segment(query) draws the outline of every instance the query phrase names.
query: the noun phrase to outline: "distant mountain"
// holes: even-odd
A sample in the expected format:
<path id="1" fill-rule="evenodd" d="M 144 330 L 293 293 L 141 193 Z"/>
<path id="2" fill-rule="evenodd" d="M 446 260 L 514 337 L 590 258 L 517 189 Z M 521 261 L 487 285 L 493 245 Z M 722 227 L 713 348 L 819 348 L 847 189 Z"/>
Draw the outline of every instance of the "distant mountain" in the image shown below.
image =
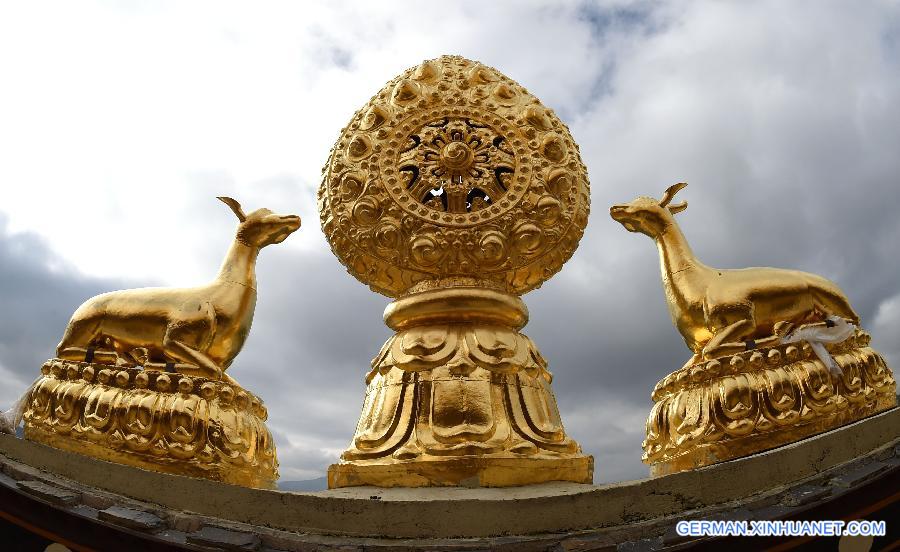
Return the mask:
<path id="1" fill-rule="evenodd" d="M 278 490 L 285 491 L 318 491 L 327 490 L 327 477 L 322 477 L 308 480 L 294 481 L 282 481 L 278 482 Z"/>
<path id="2" fill-rule="evenodd" d="M 18 426 L 16 429 L 16 436 L 19 438 L 23 438 L 24 436 L 24 429 L 22 426 Z"/>

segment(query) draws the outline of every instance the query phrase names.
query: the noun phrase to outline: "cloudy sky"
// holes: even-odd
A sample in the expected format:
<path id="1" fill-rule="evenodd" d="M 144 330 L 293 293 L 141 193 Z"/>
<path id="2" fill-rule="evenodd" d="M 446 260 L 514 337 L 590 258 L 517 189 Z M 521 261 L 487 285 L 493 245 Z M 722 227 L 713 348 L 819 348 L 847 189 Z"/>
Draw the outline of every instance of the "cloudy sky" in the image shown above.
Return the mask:
<path id="1" fill-rule="evenodd" d="M 0 405 L 7 405 L 32 381 L 42 361 L 51 356 L 72 311 L 93 294 L 125 287 L 199 284 L 215 274 L 237 221 L 214 196 L 233 195 L 249 210 L 264 206 L 303 217 L 304 226 L 284 243 L 264 250 L 258 262 L 259 300 L 250 340 L 229 373 L 267 400 L 284 480 L 319 477 L 350 440 L 361 405 L 368 363 L 389 333 L 380 316 L 387 302 L 348 275 L 329 251 L 316 216 L 315 191 L 330 147 L 351 115 L 389 79 L 424 59 L 455 53 L 496 67 L 532 91 L 571 127 L 590 173 L 593 209 L 586 235 L 564 271 L 525 298 L 532 316 L 527 332 L 549 360 L 566 428 L 595 457 L 597 482 L 645 477 L 640 446 L 653 385 L 690 356 L 664 309 L 656 251 L 649 238 L 627 232 L 608 217 L 608 205 L 661 191 L 678 180 L 691 183 L 680 195 L 691 204 L 678 218 L 697 255 L 712 267 L 785 266 L 822 274 L 843 287 L 890 364 L 900 368 L 900 17 L 900 5 L 887 1 L 623 2 L 599 3 L 484 2 L 232 3 L 166 2 L 25 2 L 0 4 Z"/>

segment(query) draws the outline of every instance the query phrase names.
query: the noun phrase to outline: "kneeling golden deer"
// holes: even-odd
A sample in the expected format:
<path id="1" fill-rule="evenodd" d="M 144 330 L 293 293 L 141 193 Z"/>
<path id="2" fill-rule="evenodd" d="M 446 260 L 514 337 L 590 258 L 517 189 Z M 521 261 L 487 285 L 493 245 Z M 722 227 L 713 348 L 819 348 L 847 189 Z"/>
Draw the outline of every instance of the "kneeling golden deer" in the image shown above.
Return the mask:
<path id="1" fill-rule="evenodd" d="M 828 316 L 839 316 L 857 325 L 859 320 L 848 300 L 837 285 L 820 276 L 800 271 L 770 268 L 722 269 L 709 267 L 697 260 L 673 216 L 687 208 L 687 202 L 670 205 L 671 199 L 687 184 L 679 183 L 668 188 L 660 201 L 649 197 L 639 197 L 629 203 L 611 206 L 609 214 L 629 231 L 642 233 L 654 239 L 659 251 L 663 285 L 672 321 L 695 356 L 689 363 L 724 356 L 755 347 L 757 339 L 783 334 L 796 324 L 828 320 Z"/>
<path id="2" fill-rule="evenodd" d="M 239 203 L 232 198 L 218 197 L 233 210 L 240 221 L 235 238 L 216 278 L 207 285 L 190 288 L 145 288 L 116 291 L 99 295 L 88 300 L 75 311 L 57 348 L 57 356 L 63 359 L 92 361 L 95 349 L 110 348 L 117 354 L 119 365 L 142 364 L 147 362 L 182 363 L 191 367 L 182 369 L 216 380 L 220 379 L 242 348 L 251 326 L 257 297 L 255 265 L 259 251 L 265 246 L 281 242 L 300 227 L 300 217 L 293 215 L 278 215 L 267 209 L 259 209 L 246 216 Z"/>

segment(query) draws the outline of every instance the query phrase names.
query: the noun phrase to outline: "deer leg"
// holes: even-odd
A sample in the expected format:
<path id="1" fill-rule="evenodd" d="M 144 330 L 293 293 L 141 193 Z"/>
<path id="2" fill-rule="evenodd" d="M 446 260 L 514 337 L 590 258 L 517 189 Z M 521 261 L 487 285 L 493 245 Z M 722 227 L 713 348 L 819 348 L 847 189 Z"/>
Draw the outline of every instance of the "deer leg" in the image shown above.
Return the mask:
<path id="1" fill-rule="evenodd" d="M 848 320 L 855 325 L 859 325 L 859 317 L 850 304 L 846 297 L 823 290 L 814 290 L 812 292 L 815 308 L 825 315 L 834 315 L 842 317 Z"/>
<path id="2" fill-rule="evenodd" d="M 747 343 L 740 340 L 752 334 L 755 330 L 755 324 L 752 319 L 746 318 L 735 322 L 717 331 L 713 337 L 703 348 L 703 357 L 708 360 L 737 353 L 747 350 Z"/>
<path id="3" fill-rule="evenodd" d="M 703 360 L 702 354 L 696 353 L 683 365 L 682 370 L 687 369 L 694 365 Z"/>
<path id="4" fill-rule="evenodd" d="M 204 376 L 214 380 L 220 380 L 224 371 L 211 359 L 207 355 L 177 339 L 172 335 L 171 328 L 165 335 L 162 345 L 164 354 L 183 362 L 196 365 L 204 374 Z"/>
<path id="5" fill-rule="evenodd" d="M 235 387 L 241 388 L 240 384 L 235 380 L 223 371 L 221 378 L 222 382 Z"/>
<path id="6" fill-rule="evenodd" d="M 70 321 L 60 342 L 57 347 L 56 357 L 71 360 L 83 361 L 88 347 L 90 348 L 99 335 L 99 320 L 88 318 L 90 319 L 74 320 Z"/>

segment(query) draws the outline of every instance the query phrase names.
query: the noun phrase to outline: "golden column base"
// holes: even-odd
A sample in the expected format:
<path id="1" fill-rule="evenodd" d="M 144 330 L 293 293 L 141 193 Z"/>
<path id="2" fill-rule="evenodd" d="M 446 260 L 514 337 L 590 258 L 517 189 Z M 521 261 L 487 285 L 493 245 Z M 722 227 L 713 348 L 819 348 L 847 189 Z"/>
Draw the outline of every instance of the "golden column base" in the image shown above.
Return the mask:
<path id="1" fill-rule="evenodd" d="M 328 468 L 329 488 L 363 485 L 420 487 L 464 485 L 502 487 L 554 481 L 593 482 L 593 458 L 582 454 L 579 445 L 565 434 L 551 386 L 552 376 L 532 340 L 517 331 L 527 323 L 527 308 L 517 296 L 492 290 L 472 287 L 431 290 L 406 296 L 387 306 L 384 322 L 397 332 L 384 344 L 367 377 L 366 397 L 352 444 L 342 455 L 342 462 Z"/>
<path id="2" fill-rule="evenodd" d="M 45 363 L 42 369 L 43 377 L 34 385 L 24 416 L 25 438 L 57 448 L 105 460 L 159 472 L 203 478 L 250 487 L 274 488 L 278 475 L 274 442 L 264 422 L 268 414 L 258 397 L 232 384 L 159 371 L 54 359 Z"/>
<path id="3" fill-rule="evenodd" d="M 839 379 L 817 358 L 809 344 L 805 342 L 763 348 L 685 367 L 674 372 L 658 383 L 652 395 L 655 404 L 648 419 L 643 458 L 654 476 L 692 469 L 764 451 L 830 430 L 896 406 L 896 384 L 891 371 L 881 356 L 868 346 L 870 338 L 865 332 L 858 330 L 844 342 L 826 346 L 841 372 Z"/>

